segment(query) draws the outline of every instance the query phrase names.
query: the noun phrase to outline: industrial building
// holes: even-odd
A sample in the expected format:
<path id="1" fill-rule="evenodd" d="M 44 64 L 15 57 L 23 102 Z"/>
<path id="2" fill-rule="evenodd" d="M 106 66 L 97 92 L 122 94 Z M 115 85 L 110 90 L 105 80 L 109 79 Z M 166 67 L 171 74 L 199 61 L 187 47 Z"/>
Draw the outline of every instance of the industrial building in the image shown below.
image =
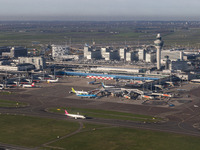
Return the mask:
<path id="1" fill-rule="evenodd" d="M 146 50 L 144 49 L 138 49 L 138 59 L 141 61 L 145 61 L 146 57 Z"/>
<path id="2" fill-rule="evenodd" d="M 129 49 L 127 48 L 120 48 L 119 50 L 119 54 L 120 60 L 126 60 L 126 54 L 128 53 Z"/>
<path id="3" fill-rule="evenodd" d="M 101 50 L 101 55 L 102 59 L 109 60 L 109 55 L 111 54 L 109 54 L 111 50 L 114 50 L 110 47 L 105 47 L 107 48 L 102 47 Z"/>
<path id="4" fill-rule="evenodd" d="M 154 52 L 148 52 L 150 53 L 146 53 L 145 61 L 147 62 L 154 63 L 156 62 L 156 53 Z"/>
<path id="5" fill-rule="evenodd" d="M 92 48 L 88 46 L 84 46 L 84 58 L 86 58 L 87 60 L 88 53 L 92 51 Z"/>
<path id="6" fill-rule="evenodd" d="M 111 67 L 98 67 L 94 68 L 91 68 L 91 71 L 108 72 L 116 72 L 131 73 L 141 73 L 142 71 L 142 69 L 132 68 L 125 68 Z"/>
<path id="7" fill-rule="evenodd" d="M 119 60 L 119 54 L 118 50 L 114 50 L 109 47 L 105 48 L 99 48 L 87 46 L 85 46 L 84 49 L 84 58 L 87 59 L 97 59 L 112 60 Z"/>
<path id="8" fill-rule="evenodd" d="M 52 47 L 52 58 L 55 60 L 62 60 L 65 55 L 68 55 L 69 49 L 68 51 L 68 46 L 64 45 L 51 45 Z"/>
<path id="9" fill-rule="evenodd" d="M 84 58 L 86 59 L 90 59 L 88 60 L 93 59 L 101 59 L 102 58 L 101 55 L 101 50 L 99 49 L 97 49 L 93 47 L 85 46 L 84 49 Z"/>
<path id="10" fill-rule="evenodd" d="M 118 50 L 116 49 L 115 51 L 113 48 L 109 47 L 103 47 L 98 49 L 98 48 L 90 46 L 85 46 L 84 49 L 84 58 L 87 59 L 103 59 L 107 61 L 112 60 L 126 60 L 126 54 L 128 50 L 128 48 L 122 48 Z M 130 56 L 129 59 L 131 59 Z"/>
<path id="11" fill-rule="evenodd" d="M 87 59 L 101 59 L 101 51 L 99 50 L 93 49 L 95 50 L 93 50 L 89 52 L 88 51 Z"/>
<path id="12" fill-rule="evenodd" d="M 0 47 L 0 54 L 2 57 L 2 53 L 9 53 L 10 52 L 10 48 L 8 47 Z"/>
<path id="13" fill-rule="evenodd" d="M 1 56 L 6 57 L 14 58 L 23 57 L 27 57 L 28 52 L 26 48 L 22 47 L 14 47 L 10 48 L 6 47 L 1 47 L 0 50 Z"/>
<path id="14" fill-rule="evenodd" d="M 23 57 L 27 57 L 27 55 L 28 53 L 26 48 L 22 47 L 12 47 L 10 51 L 10 57 L 16 57 L 14 58 Z"/>
<path id="15" fill-rule="evenodd" d="M 113 50 L 109 47 L 105 47 L 107 48 L 101 48 L 101 55 L 102 59 L 107 60 L 109 60 L 110 56 L 110 50 Z"/>
<path id="16" fill-rule="evenodd" d="M 27 71 L 35 69 L 35 66 L 31 64 L 21 64 L 17 65 L 13 64 L 14 65 L 0 65 L 0 70 L 3 71 Z"/>
<path id="17" fill-rule="evenodd" d="M 127 52 L 126 55 L 126 59 L 124 60 L 129 61 L 133 61 L 134 57 L 134 53 L 132 52 Z"/>
<path id="18" fill-rule="evenodd" d="M 80 55 L 65 55 L 61 57 L 63 58 L 61 59 L 66 60 L 79 60 L 81 58 Z"/>
<path id="19" fill-rule="evenodd" d="M 35 66 L 35 69 L 40 70 L 46 68 L 46 62 L 44 57 L 20 57 L 18 58 L 19 62 L 17 63 L 22 64 L 28 63 L 31 64 Z"/>
<path id="20" fill-rule="evenodd" d="M 108 57 L 105 57 L 105 60 L 119 60 L 119 54 L 118 50 L 111 50 L 106 56 Z"/>
<path id="21" fill-rule="evenodd" d="M 185 71 L 193 69 L 193 68 L 190 67 L 192 66 L 189 66 L 187 61 L 171 61 L 171 63 L 169 65 L 169 69 L 172 70 L 180 70 Z"/>
<path id="22" fill-rule="evenodd" d="M 181 60 L 182 62 L 184 54 L 182 51 L 175 51 L 167 50 L 163 50 L 161 54 L 161 63 L 165 63 L 164 59 L 165 60 L 166 59 L 165 56 L 169 56 L 167 57 L 172 61 L 174 61 Z"/>
<path id="23" fill-rule="evenodd" d="M 76 72 L 60 71 L 56 73 L 61 75 L 76 76 L 81 76 L 89 78 L 93 78 L 110 80 L 114 79 L 117 80 L 121 79 L 130 80 L 140 80 L 144 81 L 149 80 L 155 80 L 155 81 L 160 79 L 161 78 L 151 77 L 141 77 L 135 76 L 121 75 L 111 74 L 113 75 L 109 74 L 104 74 L 90 73 Z"/>

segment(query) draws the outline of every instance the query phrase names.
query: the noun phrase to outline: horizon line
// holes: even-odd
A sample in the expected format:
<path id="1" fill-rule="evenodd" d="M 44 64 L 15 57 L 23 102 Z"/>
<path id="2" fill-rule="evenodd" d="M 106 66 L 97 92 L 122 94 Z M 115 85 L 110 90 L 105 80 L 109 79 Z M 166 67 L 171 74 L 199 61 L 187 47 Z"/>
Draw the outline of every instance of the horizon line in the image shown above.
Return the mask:
<path id="1" fill-rule="evenodd" d="M 61 16 L 63 15 L 57 16 L 22 16 L 24 15 L 18 16 L 6 16 L 0 15 L 0 21 L 94 21 L 98 22 L 105 21 L 186 21 L 190 22 L 194 21 L 195 22 L 200 21 L 200 20 L 198 17 L 192 16 L 194 17 L 184 16 L 172 16 L 174 17 L 168 16 Z"/>

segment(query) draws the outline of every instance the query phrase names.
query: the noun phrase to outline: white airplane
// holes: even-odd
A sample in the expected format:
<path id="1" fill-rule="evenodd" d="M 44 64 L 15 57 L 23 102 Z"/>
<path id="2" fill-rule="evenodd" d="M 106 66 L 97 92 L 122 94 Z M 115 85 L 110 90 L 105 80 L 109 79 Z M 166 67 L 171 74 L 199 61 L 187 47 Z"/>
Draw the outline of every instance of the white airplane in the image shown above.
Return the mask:
<path id="1" fill-rule="evenodd" d="M 152 93 L 152 95 L 156 95 L 166 97 L 172 97 L 174 96 L 170 94 L 158 93 Z"/>
<path id="2" fill-rule="evenodd" d="M 65 110 L 65 115 L 73 118 L 77 119 L 81 118 L 79 119 L 85 119 L 86 117 L 82 115 L 76 114 L 70 114 L 66 111 L 68 110 Z"/>
<path id="3" fill-rule="evenodd" d="M 58 82 L 58 78 L 54 79 L 49 79 L 48 78 L 47 83 L 53 83 Z"/>
<path id="4" fill-rule="evenodd" d="M 116 86 L 110 85 L 105 85 L 102 81 L 102 87 L 105 88 L 114 88 Z"/>
<path id="5" fill-rule="evenodd" d="M 35 86 L 35 85 L 34 81 L 32 84 L 23 84 L 22 87 L 25 88 L 31 88 Z"/>
<path id="6" fill-rule="evenodd" d="M 193 79 L 189 81 L 192 83 L 200 83 L 200 79 Z"/>
<path id="7" fill-rule="evenodd" d="M 130 95 L 126 94 L 128 95 L 124 95 L 124 98 L 129 99 L 131 99 Z"/>
<path id="8" fill-rule="evenodd" d="M 0 84 L 1 89 L 8 88 L 10 88 L 18 86 L 18 85 L 14 83 L 12 84 Z"/>
<path id="9" fill-rule="evenodd" d="M 85 95 L 90 94 L 88 92 L 84 91 L 75 91 L 73 87 L 71 93 L 75 93 L 77 95 Z"/>

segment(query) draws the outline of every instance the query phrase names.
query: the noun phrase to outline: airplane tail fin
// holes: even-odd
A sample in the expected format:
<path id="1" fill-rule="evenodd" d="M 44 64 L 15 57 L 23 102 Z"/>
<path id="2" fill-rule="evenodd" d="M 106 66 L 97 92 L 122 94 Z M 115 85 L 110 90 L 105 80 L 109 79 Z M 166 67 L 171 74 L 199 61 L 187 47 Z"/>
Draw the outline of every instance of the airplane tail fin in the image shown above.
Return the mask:
<path id="1" fill-rule="evenodd" d="M 103 81 L 102 83 L 102 87 L 105 88 Z"/>
<path id="2" fill-rule="evenodd" d="M 72 92 L 75 93 L 76 93 L 74 89 L 75 88 L 72 88 Z"/>
<path id="3" fill-rule="evenodd" d="M 32 88 L 35 84 L 35 83 L 34 81 L 32 84 Z"/>
<path id="4" fill-rule="evenodd" d="M 69 114 L 66 109 L 65 111 L 65 115 Z"/>

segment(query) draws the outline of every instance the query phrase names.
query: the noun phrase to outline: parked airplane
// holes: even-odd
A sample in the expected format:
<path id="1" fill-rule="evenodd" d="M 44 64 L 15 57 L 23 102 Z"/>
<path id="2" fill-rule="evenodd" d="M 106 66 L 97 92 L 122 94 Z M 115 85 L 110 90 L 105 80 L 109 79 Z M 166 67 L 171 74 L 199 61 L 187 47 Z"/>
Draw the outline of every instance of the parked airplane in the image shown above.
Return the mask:
<path id="1" fill-rule="evenodd" d="M 130 95 L 126 94 L 128 95 L 124 95 L 124 98 L 129 99 L 131 99 Z"/>
<path id="2" fill-rule="evenodd" d="M 18 85 L 27 84 L 31 82 L 26 81 L 28 82 L 23 82 L 19 81 L 21 82 L 14 81 L 15 84 Z"/>
<path id="3" fill-rule="evenodd" d="M 91 85 L 95 84 L 96 80 L 96 78 L 94 81 L 88 82 L 88 84 L 93 84 Z"/>
<path id="4" fill-rule="evenodd" d="M 84 94 L 85 95 L 90 94 L 88 92 L 84 91 L 75 91 L 73 87 L 70 93 L 75 93 L 76 95 L 80 95 Z"/>
<path id="5" fill-rule="evenodd" d="M 168 84 L 172 86 L 173 88 L 175 86 L 174 83 L 175 82 L 165 82 Z"/>
<path id="6" fill-rule="evenodd" d="M 38 83 L 42 80 L 38 79 L 34 78 L 36 79 L 25 79 L 31 83 L 33 82 Z"/>
<path id="7" fill-rule="evenodd" d="M 0 86 L 1 91 L 2 90 L 4 89 L 4 85 L 2 83 Z"/>
<path id="8" fill-rule="evenodd" d="M 123 91 L 123 89 L 121 88 L 114 88 L 116 87 L 111 88 L 107 88 L 101 87 L 104 88 L 100 91 L 105 91 L 111 93 L 118 93 Z"/>
<path id="9" fill-rule="evenodd" d="M 102 81 L 102 87 L 105 88 L 114 88 L 116 86 L 110 85 L 105 85 Z"/>
<path id="10" fill-rule="evenodd" d="M 73 118 L 77 119 L 81 118 L 79 119 L 85 119 L 86 117 L 82 115 L 76 114 L 70 114 L 66 111 L 68 110 L 65 110 L 65 115 L 66 115 Z"/>
<path id="11" fill-rule="evenodd" d="M 193 79 L 189 81 L 192 83 L 198 83 L 199 84 L 200 83 L 200 79 Z"/>
<path id="12" fill-rule="evenodd" d="M 47 83 L 53 83 L 58 82 L 58 78 L 54 79 L 49 79 L 48 78 Z"/>
<path id="13" fill-rule="evenodd" d="M 46 81 L 51 79 L 51 77 L 39 77 L 37 78 L 41 81 Z"/>
<path id="14" fill-rule="evenodd" d="M 31 88 L 35 86 L 35 85 L 34 81 L 32 84 L 23 84 L 22 87 L 25 88 Z"/>
<path id="15" fill-rule="evenodd" d="M 173 95 L 169 94 L 162 94 L 163 97 L 173 97 Z"/>
<path id="16" fill-rule="evenodd" d="M 158 93 L 152 93 L 152 95 L 156 95 L 166 97 L 172 97 L 174 96 L 170 94 Z"/>
<path id="17" fill-rule="evenodd" d="M 96 98 L 98 96 L 95 94 L 75 94 L 80 97 L 91 98 Z"/>
<path id="18" fill-rule="evenodd" d="M 18 85 L 14 83 L 12 84 L 0 84 L 1 89 L 8 88 L 16 87 Z"/>
<path id="19" fill-rule="evenodd" d="M 149 99 L 154 99 L 154 97 L 147 95 L 142 95 L 141 94 L 142 98 Z"/>

